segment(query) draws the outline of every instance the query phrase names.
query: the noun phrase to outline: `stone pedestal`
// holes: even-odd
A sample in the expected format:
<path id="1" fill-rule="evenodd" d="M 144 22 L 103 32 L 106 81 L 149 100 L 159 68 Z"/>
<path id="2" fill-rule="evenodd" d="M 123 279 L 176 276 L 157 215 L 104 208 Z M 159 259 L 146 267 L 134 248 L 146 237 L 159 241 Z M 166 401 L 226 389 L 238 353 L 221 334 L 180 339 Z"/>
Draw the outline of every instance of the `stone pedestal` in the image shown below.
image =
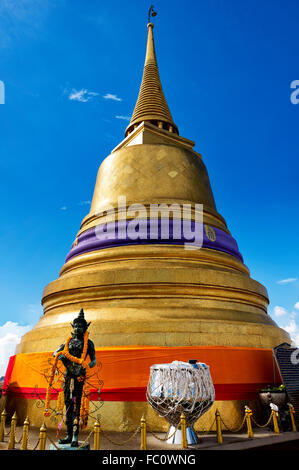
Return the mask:
<path id="1" fill-rule="evenodd" d="M 71 444 L 59 444 L 57 441 L 54 446 L 54 444 L 52 444 L 50 445 L 49 450 L 71 450 L 71 451 L 76 450 L 90 450 L 90 446 L 89 443 L 82 445 L 83 443 L 83 441 L 79 441 L 78 443 L 78 447 L 72 447 Z"/>

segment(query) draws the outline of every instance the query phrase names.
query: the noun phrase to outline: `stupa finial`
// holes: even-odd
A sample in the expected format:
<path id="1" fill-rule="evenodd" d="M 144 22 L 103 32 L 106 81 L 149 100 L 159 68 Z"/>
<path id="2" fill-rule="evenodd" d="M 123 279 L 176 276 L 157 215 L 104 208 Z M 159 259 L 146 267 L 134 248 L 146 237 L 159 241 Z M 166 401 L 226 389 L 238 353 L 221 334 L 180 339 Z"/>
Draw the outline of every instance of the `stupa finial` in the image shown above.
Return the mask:
<path id="1" fill-rule="evenodd" d="M 152 22 L 151 21 L 151 17 L 155 17 L 157 14 L 158 13 L 154 11 L 154 7 L 155 6 L 151 5 L 148 13 L 148 23 Z"/>
<path id="2" fill-rule="evenodd" d="M 147 27 L 148 31 L 147 36 L 147 43 L 145 61 L 142 80 L 138 97 L 132 116 L 130 123 L 126 130 L 126 136 L 131 133 L 137 125 L 144 121 L 150 122 L 160 128 L 178 134 L 177 126 L 174 123 L 164 95 L 160 79 L 156 56 L 153 33 L 153 24 L 150 19 L 158 14 L 154 11 L 154 8 L 152 4 L 148 13 L 148 22 Z"/>

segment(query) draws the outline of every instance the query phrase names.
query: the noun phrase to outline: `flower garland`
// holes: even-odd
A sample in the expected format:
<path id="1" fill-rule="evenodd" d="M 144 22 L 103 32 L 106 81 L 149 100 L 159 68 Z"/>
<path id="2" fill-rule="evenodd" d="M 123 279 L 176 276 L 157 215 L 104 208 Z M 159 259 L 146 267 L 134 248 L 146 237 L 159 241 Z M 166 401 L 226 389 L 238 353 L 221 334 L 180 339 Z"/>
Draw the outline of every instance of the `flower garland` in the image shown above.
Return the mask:
<path id="1" fill-rule="evenodd" d="M 89 388 L 86 382 L 85 382 L 84 386 L 81 400 L 80 415 L 80 423 L 81 429 L 85 429 L 87 426 L 88 421 L 89 405 Z"/>
<path id="2" fill-rule="evenodd" d="M 87 351 L 88 345 L 88 331 L 86 331 L 84 335 L 84 342 L 83 351 L 80 358 L 78 358 L 70 354 L 68 350 L 68 346 L 70 341 L 72 337 L 70 336 L 67 340 L 65 344 L 64 350 L 60 353 L 63 355 L 70 361 L 79 364 L 85 369 L 88 367 L 88 363 L 86 360 Z"/>
<path id="3" fill-rule="evenodd" d="M 68 349 L 70 340 L 72 339 L 72 335 L 66 340 L 64 348 L 61 352 L 60 350 L 55 357 L 55 360 L 51 370 L 50 377 L 46 393 L 45 403 L 45 407 L 44 416 L 48 417 L 51 413 L 49 408 L 51 396 L 51 390 L 53 385 L 54 377 L 55 373 L 57 369 L 57 365 L 60 355 L 65 356 L 69 361 L 74 362 L 81 365 L 85 370 L 88 368 L 88 361 L 86 361 L 86 358 L 88 346 L 88 331 L 86 331 L 84 335 L 84 342 L 83 349 L 80 359 L 70 354 Z M 77 378 L 78 381 L 85 381 L 85 376 L 83 375 Z M 86 409 L 86 406 L 81 404 L 80 416 L 84 409 Z M 84 397 L 82 392 L 82 402 L 85 403 Z M 61 403 L 58 404 L 61 406 Z"/>
<path id="4" fill-rule="evenodd" d="M 57 368 L 58 358 L 58 354 L 55 358 L 55 360 L 51 370 L 50 377 L 46 393 L 45 403 L 45 407 L 44 416 L 50 416 L 51 413 L 49 409 L 49 405 L 51 396 L 51 390 L 54 378 L 55 373 Z"/>
<path id="5" fill-rule="evenodd" d="M 63 413 L 64 403 L 64 392 L 63 390 L 59 392 L 57 400 L 57 409 L 56 414 L 61 414 Z"/>

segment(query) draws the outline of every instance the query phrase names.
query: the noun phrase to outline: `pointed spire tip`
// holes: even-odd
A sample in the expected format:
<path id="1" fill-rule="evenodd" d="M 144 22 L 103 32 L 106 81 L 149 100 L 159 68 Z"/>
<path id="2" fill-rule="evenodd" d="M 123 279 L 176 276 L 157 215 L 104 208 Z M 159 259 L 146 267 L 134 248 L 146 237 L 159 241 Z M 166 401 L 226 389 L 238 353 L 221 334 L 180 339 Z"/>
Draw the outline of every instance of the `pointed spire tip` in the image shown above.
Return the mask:
<path id="1" fill-rule="evenodd" d="M 174 123 L 163 92 L 159 74 L 155 50 L 153 31 L 154 24 L 150 20 L 150 16 L 156 16 L 152 6 L 150 7 L 148 18 L 148 24 L 146 53 L 142 80 L 137 101 L 133 113 L 130 123 L 126 130 L 126 137 L 137 126 L 144 121 L 150 122 L 160 128 L 179 134 L 177 127 Z"/>

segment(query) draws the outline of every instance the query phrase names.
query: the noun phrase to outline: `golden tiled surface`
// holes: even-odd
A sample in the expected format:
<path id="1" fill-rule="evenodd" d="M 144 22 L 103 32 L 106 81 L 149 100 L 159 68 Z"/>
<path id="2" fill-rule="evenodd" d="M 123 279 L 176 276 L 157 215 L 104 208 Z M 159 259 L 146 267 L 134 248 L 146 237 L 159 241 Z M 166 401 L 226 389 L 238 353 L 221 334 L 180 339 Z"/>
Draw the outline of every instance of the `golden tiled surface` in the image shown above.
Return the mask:
<path id="1" fill-rule="evenodd" d="M 193 206 L 197 203 L 204 204 L 204 216 L 210 219 L 213 225 L 226 230 L 226 225 L 224 220 L 217 212 L 206 168 L 202 160 L 196 152 L 187 148 L 162 144 L 144 144 L 126 147 L 114 152 L 104 160 L 99 169 L 90 211 L 83 221 L 80 233 L 97 224 L 102 223 L 103 212 L 109 208 L 118 208 L 119 198 L 125 196 L 127 205 L 138 203 L 147 207 L 151 204 L 189 204 Z"/>

